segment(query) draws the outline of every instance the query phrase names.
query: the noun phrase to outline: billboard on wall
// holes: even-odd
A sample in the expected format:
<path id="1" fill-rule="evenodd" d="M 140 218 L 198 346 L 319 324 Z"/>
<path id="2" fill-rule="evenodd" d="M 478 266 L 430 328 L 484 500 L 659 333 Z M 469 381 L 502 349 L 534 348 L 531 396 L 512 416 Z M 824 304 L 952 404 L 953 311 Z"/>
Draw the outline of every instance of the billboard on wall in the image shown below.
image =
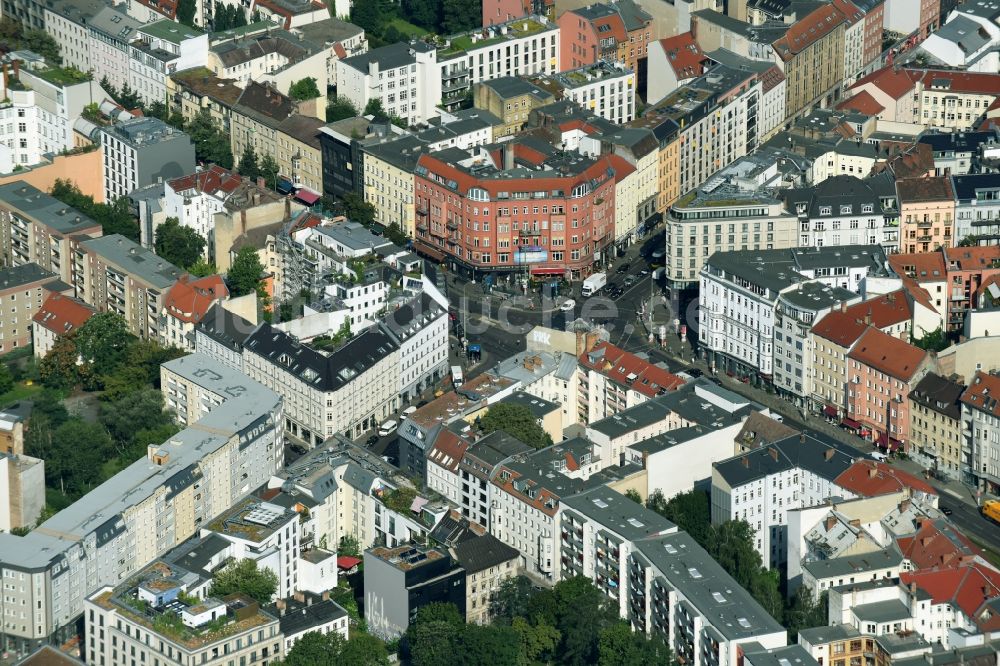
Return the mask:
<path id="1" fill-rule="evenodd" d="M 547 250 L 539 246 L 523 246 L 516 250 L 513 254 L 515 264 L 527 264 L 544 262 L 548 260 L 548 255 Z"/>

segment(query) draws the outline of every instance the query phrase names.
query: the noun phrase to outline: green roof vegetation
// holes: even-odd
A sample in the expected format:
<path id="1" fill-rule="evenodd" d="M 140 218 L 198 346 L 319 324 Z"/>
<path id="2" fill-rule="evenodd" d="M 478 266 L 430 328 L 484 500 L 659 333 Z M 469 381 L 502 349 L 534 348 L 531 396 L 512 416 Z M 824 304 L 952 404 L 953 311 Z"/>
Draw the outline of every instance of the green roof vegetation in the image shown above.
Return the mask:
<path id="1" fill-rule="evenodd" d="M 72 85 L 85 82 L 91 80 L 91 75 L 81 71 L 73 67 L 49 67 L 51 68 L 30 72 L 45 80 L 55 85 Z"/>
<path id="2" fill-rule="evenodd" d="M 450 37 L 450 45 L 442 51 L 443 56 L 466 51 L 475 48 L 481 48 L 517 37 L 528 36 L 545 30 L 546 26 L 534 19 L 520 19 L 507 24 L 508 34 L 499 34 L 500 26 L 496 26 L 497 36 L 473 42 L 472 36 L 482 31 Z"/>
<path id="3" fill-rule="evenodd" d="M 182 40 L 197 37 L 203 34 L 200 30 L 186 26 L 168 19 L 164 19 L 144 25 L 140 28 L 141 32 L 157 38 L 169 41 L 178 45 Z"/>

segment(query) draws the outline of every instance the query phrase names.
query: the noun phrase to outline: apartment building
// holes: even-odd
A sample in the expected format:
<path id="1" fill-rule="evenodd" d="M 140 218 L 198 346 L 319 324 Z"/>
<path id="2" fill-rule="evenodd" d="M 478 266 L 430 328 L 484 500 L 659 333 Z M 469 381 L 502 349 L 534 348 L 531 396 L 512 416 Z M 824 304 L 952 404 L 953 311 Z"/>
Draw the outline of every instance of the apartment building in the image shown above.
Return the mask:
<path id="1" fill-rule="evenodd" d="M 166 78 L 172 73 L 206 65 L 208 50 L 208 35 L 170 19 L 162 19 L 149 22 L 137 28 L 135 34 L 129 45 L 129 85 L 147 105 L 157 102 L 167 102 Z"/>
<path id="2" fill-rule="evenodd" d="M 138 30 L 144 24 L 126 14 L 111 7 L 103 7 L 87 21 L 89 57 L 89 70 L 93 71 L 94 79 L 98 81 L 106 79 L 115 90 L 122 90 L 125 85 L 131 87 L 133 79 L 131 72 L 131 43 L 137 38 Z"/>
<path id="3" fill-rule="evenodd" d="M 68 335 L 79 329 L 96 312 L 93 308 L 79 300 L 59 293 L 50 293 L 32 318 L 31 337 L 34 357 L 40 360 L 50 351 L 59 337 L 64 335 Z"/>
<path id="4" fill-rule="evenodd" d="M 959 176 L 968 174 L 975 169 L 984 151 L 996 144 L 1000 138 L 995 128 L 987 131 L 960 132 L 954 133 L 933 131 L 922 134 L 918 139 L 918 144 L 926 144 L 932 153 L 936 176 Z"/>
<path id="5" fill-rule="evenodd" d="M 656 40 L 649 44 L 649 67 L 658 74 L 647 82 L 646 94 L 648 103 L 654 104 L 676 89 L 704 73 L 704 69 L 711 63 L 694 38 L 691 32 L 664 39 Z"/>
<path id="6" fill-rule="evenodd" d="M 623 63 L 625 68 L 638 75 L 642 66 L 639 62 L 647 59 L 649 46 L 652 39 L 652 18 L 640 5 L 629 0 L 619 2 L 599 3 L 569 8 L 558 17 L 560 36 L 560 61 L 562 69 L 575 69 L 604 60 Z"/>
<path id="7" fill-rule="evenodd" d="M 812 11 L 794 23 L 782 37 L 773 43 L 774 51 L 783 63 L 786 80 L 786 112 L 788 116 L 794 116 L 814 105 L 828 106 L 840 97 L 840 88 L 844 79 L 846 19 L 835 4 L 826 4 Z"/>
<path id="8" fill-rule="evenodd" d="M 100 132 L 103 155 L 103 176 L 105 200 L 111 202 L 120 197 L 124 197 L 139 188 L 177 178 L 195 171 L 195 150 L 189 136 L 153 117 L 138 117 L 101 128 Z"/>
<path id="9" fill-rule="evenodd" d="M 386 314 L 380 320 L 380 328 L 399 346 L 399 382 L 397 391 L 401 401 L 410 402 L 448 373 L 449 324 L 448 317 L 448 301 L 433 285 L 425 284 L 425 290 L 419 295 Z"/>
<path id="10" fill-rule="evenodd" d="M 908 451 L 910 446 L 910 412 L 909 395 L 912 389 L 931 368 L 934 360 L 923 350 L 875 328 L 868 328 L 857 341 L 848 356 L 847 414 L 870 431 L 870 440 L 888 452 L 899 450 Z"/>
<path id="11" fill-rule="evenodd" d="M 667 370 L 607 342 L 598 342 L 592 338 L 578 359 L 579 367 L 577 377 L 578 393 L 576 397 L 579 421 L 585 424 L 599 421 L 655 397 L 677 389 L 683 385 L 683 380 Z"/>
<path id="12" fill-rule="evenodd" d="M 584 576 L 610 598 L 610 604 L 621 617 L 628 617 L 629 609 L 628 564 L 637 542 L 677 532 L 677 526 L 653 511 L 636 504 L 619 492 L 605 487 L 599 487 L 562 499 L 556 518 L 559 549 L 553 580 L 566 580 L 576 576 Z"/>
<path id="13" fill-rule="evenodd" d="M 0 316 L 0 355 L 32 344 L 32 322 L 34 317 L 41 309 L 50 294 L 57 294 L 66 290 L 67 285 L 58 280 L 57 276 L 33 263 L 29 263 L 10 268 L 0 269 L 0 301 L 2 301 L 2 316 Z"/>
<path id="14" fill-rule="evenodd" d="M 910 454 L 928 468 L 953 480 L 960 480 L 963 456 L 962 413 L 960 399 L 965 389 L 964 383 L 928 371 L 920 380 L 909 394 L 910 412 Z"/>
<path id="15" fill-rule="evenodd" d="M 378 99 L 386 113 L 401 118 L 411 125 L 426 121 L 439 115 L 436 106 L 442 99 L 441 81 L 437 48 L 420 40 L 410 43 L 398 43 L 370 50 L 366 53 L 339 60 L 336 64 L 338 95 L 348 98 L 358 110 L 365 110 L 370 100 Z"/>
<path id="16" fill-rule="evenodd" d="M 16 529 L 31 529 L 36 526 L 45 507 L 45 485 L 44 460 L 26 455 L 24 451 L 24 436 L 27 418 L 31 408 L 30 404 L 16 403 L 0 412 L 0 497 L 3 501 L 0 505 L 0 528 L 7 532 Z"/>
<path id="17" fill-rule="evenodd" d="M 502 124 L 494 130 L 495 140 L 517 134 L 526 126 L 530 114 L 533 109 L 553 103 L 557 100 L 552 92 L 521 77 L 506 76 L 479 82 L 473 88 L 473 104 L 475 108 L 488 111 L 502 120 Z"/>
<path id="18" fill-rule="evenodd" d="M 281 658 L 285 653 L 285 639 L 280 629 L 279 618 L 260 608 L 258 602 L 237 593 L 222 599 L 207 596 L 190 598 L 193 583 L 203 580 L 199 575 L 158 559 L 125 583 L 104 586 L 87 599 L 85 605 L 85 632 L 91 640 L 82 650 L 90 664 L 106 666 L 128 662 L 133 656 L 139 661 L 193 663 L 222 666 L 230 661 L 260 662 Z M 168 626 L 163 617 L 169 617 L 180 626 Z"/>
<path id="19" fill-rule="evenodd" d="M 226 366 L 236 370 L 242 370 L 242 354 L 245 341 L 258 325 L 225 308 L 221 302 L 211 307 L 195 328 L 195 345 L 197 353 L 208 356 Z"/>
<path id="20" fill-rule="evenodd" d="M 133 576 L 152 560 L 196 533 L 207 516 L 214 516 L 263 483 L 281 466 L 282 398 L 248 378 L 229 386 L 219 383 L 220 372 L 207 372 L 191 380 L 203 386 L 215 386 L 214 392 L 226 396 L 225 402 L 200 420 L 195 427 L 184 429 L 161 444 L 152 444 L 147 454 L 23 537 L 0 534 L 0 565 L 6 578 L 14 580 L 3 601 L 3 648 L 23 653 L 42 642 L 61 641 L 76 633 L 75 623 L 83 611 L 85 599 L 94 592 Z M 17 617 L 26 607 L 32 610 L 22 618 Z"/>
<path id="21" fill-rule="evenodd" d="M 921 42 L 937 29 L 941 15 L 941 5 L 940 0 L 921 0 L 918 11 L 914 11 L 915 7 L 910 3 L 903 2 L 899 0 L 886 0 L 884 12 L 884 28 L 903 35 L 915 34 Z"/>
<path id="22" fill-rule="evenodd" d="M 925 178 L 911 178 L 897 180 L 896 186 L 899 197 L 900 211 L 900 249 L 908 253 L 927 252 L 953 246 L 961 239 L 954 235 L 955 219 L 955 196 L 950 177 L 944 176 Z"/>
<path id="23" fill-rule="evenodd" d="M 563 275 L 575 281 L 587 276 L 613 243 L 615 175 L 608 156 L 593 158 L 552 148 L 548 154 L 539 153 L 540 144 L 514 141 L 505 143 L 499 153 L 480 152 L 474 155 L 447 152 L 420 155 L 415 173 L 416 250 L 469 272 L 517 273 L 530 263 L 532 275 Z"/>
<path id="24" fill-rule="evenodd" d="M 916 121 L 925 125 L 942 128 L 949 128 L 955 131 L 973 129 L 973 124 L 996 100 L 1000 95 L 997 91 L 1000 84 L 1000 73 L 956 72 L 945 70 L 913 71 L 915 79 L 912 93 L 919 101 L 919 114 Z"/>
<path id="25" fill-rule="evenodd" d="M 154 252 L 118 234 L 83 241 L 73 254 L 73 285 L 76 296 L 99 311 L 115 312 L 124 318 L 131 332 L 141 338 L 159 340 L 161 332 L 160 314 L 164 309 L 167 292 L 183 274 L 181 270 L 157 256 Z"/>
<path id="26" fill-rule="evenodd" d="M 885 254 L 880 248 L 860 245 L 842 247 L 726 252 L 713 254 L 700 272 L 699 311 L 700 330 L 705 357 L 714 369 L 749 377 L 751 381 L 769 381 L 773 378 L 774 312 L 779 293 L 800 282 L 814 281 L 858 293 L 863 277 L 885 274 Z"/>
<path id="27" fill-rule="evenodd" d="M 808 347 L 813 350 L 812 403 L 814 411 L 823 413 L 827 418 L 836 419 L 846 414 L 849 371 L 847 355 L 868 327 L 872 326 L 888 334 L 902 339 L 910 334 L 913 318 L 914 304 L 901 289 L 884 295 L 851 305 L 842 304 L 840 308 L 833 310 L 813 325 L 809 333 Z M 862 428 L 857 421 L 847 418 L 841 423 L 856 432 Z"/>
<path id="28" fill-rule="evenodd" d="M 897 247 L 899 240 L 899 211 L 894 190 L 887 190 L 879 177 L 862 179 L 851 175 L 835 175 L 807 188 L 787 191 L 784 198 L 787 210 L 797 215 L 800 223 L 799 246 L 822 247 L 849 245 L 878 245 L 888 250 Z"/>
<path id="29" fill-rule="evenodd" d="M 213 275 L 195 279 L 188 275 L 182 275 L 167 292 L 164 299 L 164 309 L 161 315 L 160 342 L 166 346 L 184 349 L 190 352 L 195 352 L 195 326 L 200 322 L 215 303 L 225 300 L 229 297 L 229 292 L 221 276 Z"/>
<path id="30" fill-rule="evenodd" d="M 286 429 L 289 433 L 311 445 L 318 445 L 335 433 L 348 433 L 354 438 L 376 427 L 390 417 L 399 405 L 399 345 L 379 328 L 368 328 L 333 352 L 325 353 L 298 342 L 295 338 L 265 323 L 258 327 L 244 342 L 243 365 L 244 372 L 282 395 L 285 400 Z"/>
<path id="31" fill-rule="evenodd" d="M 833 287 L 817 282 L 800 282 L 779 294 L 775 305 L 773 383 L 777 392 L 801 407 L 806 406 L 814 392 L 813 381 L 816 370 L 814 366 L 815 356 L 810 332 L 815 324 L 832 311 L 861 300 L 860 295 L 840 287 Z"/>
<path id="32" fill-rule="evenodd" d="M 544 16 L 532 16 L 482 28 L 470 34 L 450 36 L 436 55 L 436 66 L 440 81 L 440 98 L 431 104 L 439 103 L 446 111 L 454 111 L 462 106 L 466 97 L 476 83 L 498 77 L 552 75 L 566 68 L 560 64 L 560 42 L 561 32 L 558 25 Z M 430 83 L 427 92 L 438 91 L 437 83 Z"/>
<path id="33" fill-rule="evenodd" d="M 808 435 L 796 435 L 713 464 L 711 499 L 712 522 L 716 524 L 729 520 L 745 520 L 755 532 L 755 546 L 765 565 L 771 568 L 781 568 L 787 559 L 788 547 L 788 512 L 794 509 L 815 505 L 834 495 L 848 500 L 856 495 L 837 484 L 836 479 L 850 468 L 858 454 L 855 450 L 832 440 L 820 440 Z"/>
<path id="34" fill-rule="evenodd" d="M 961 472 L 965 483 L 969 483 L 986 492 L 995 494 L 1000 487 L 1000 443 L 997 436 L 1000 431 L 1000 403 L 996 397 L 1000 392 L 1000 377 L 978 370 L 961 395 L 963 436 Z"/>
<path id="35" fill-rule="evenodd" d="M 15 181 L 0 185 L 0 260 L 5 267 L 16 267 L 31 263 L 53 273 L 65 283 L 72 283 L 72 255 L 82 239 L 99 237 L 102 233 L 101 225 L 24 181 Z"/>
<path id="36" fill-rule="evenodd" d="M 744 657 L 744 646 L 754 645 L 769 649 L 783 647 L 787 641 L 786 630 L 724 571 L 720 565 L 685 531 L 635 542 L 635 551 L 628 558 L 628 584 L 629 612 L 627 618 L 637 630 L 663 639 L 675 655 L 694 666 L 737 666 Z"/>
<path id="37" fill-rule="evenodd" d="M 503 586 L 506 581 L 517 575 L 517 565 L 520 557 L 519 552 L 503 543 L 477 525 L 484 533 L 468 537 L 449 545 L 449 552 L 453 558 L 465 572 L 466 610 L 465 618 L 467 623 L 489 624 L 492 618 L 493 597 Z"/>
<path id="38" fill-rule="evenodd" d="M 969 237 L 988 236 L 1000 233 L 1000 179 L 998 174 L 969 174 L 952 176 L 952 186 L 955 198 L 955 225 L 954 234 L 955 244 Z"/>
<path id="39" fill-rule="evenodd" d="M 222 38 L 214 38 L 207 51 L 207 62 L 203 63 L 220 78 L 233 80 L 239 87 L 245 87 L 252 81 L 273 83 L 281 93 L 288 94 L 291 84 L 306 78 L 314 78 L 320 94 L 320 101 L 325 100 L 327 87 L 333 84 L 328 75 L 328 70 L 331 53 L 322 42 L 314 41 L 302 33 L 296 34 L 283 30 L 260 26 L 256 32 L 244 31 L 239 35 L 226 35 Z"/>
<path id="40" fill-rule="evenodd" d="M 533 79 L 538 85 L 551 91 L 555 94 L 556 99 L 568 99 L 578 104 L 592 114 L 618 124 L 629 123 L 636 115 L 636 76 L 634 72 L 620 65 L 601 60 L 594 64 L 560 72 L 541 79 Z"/>

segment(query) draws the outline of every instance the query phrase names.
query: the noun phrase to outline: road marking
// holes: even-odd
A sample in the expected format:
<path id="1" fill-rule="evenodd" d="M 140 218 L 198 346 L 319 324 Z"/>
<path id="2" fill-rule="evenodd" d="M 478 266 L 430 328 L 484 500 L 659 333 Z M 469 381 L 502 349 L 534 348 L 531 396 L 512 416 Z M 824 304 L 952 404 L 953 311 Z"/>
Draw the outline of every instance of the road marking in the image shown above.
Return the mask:
<path id="1" fill-rule="evenodd" d="M 947 493 L 950 495 L 959 499 L 963 499 L 963 496 L 959 493 L 950 489 L 944 488 L 943 487 L 943 492 Z"/>

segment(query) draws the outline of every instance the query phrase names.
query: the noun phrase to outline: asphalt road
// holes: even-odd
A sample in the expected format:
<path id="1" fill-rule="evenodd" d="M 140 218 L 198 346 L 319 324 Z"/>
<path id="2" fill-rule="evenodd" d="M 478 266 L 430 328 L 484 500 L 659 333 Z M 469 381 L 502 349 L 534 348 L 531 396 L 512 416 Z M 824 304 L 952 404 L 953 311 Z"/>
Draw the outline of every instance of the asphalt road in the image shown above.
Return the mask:
<path id="1" fill-rule="evenodd" d="M 1000 526 L 984 517 L 977 508 L 946 493 L 941 493 L 939 507 L 951 509 L 952 513 L 949 518 L 956 527 L 963 532 L 997 552 L 1000 552 Z"/>

